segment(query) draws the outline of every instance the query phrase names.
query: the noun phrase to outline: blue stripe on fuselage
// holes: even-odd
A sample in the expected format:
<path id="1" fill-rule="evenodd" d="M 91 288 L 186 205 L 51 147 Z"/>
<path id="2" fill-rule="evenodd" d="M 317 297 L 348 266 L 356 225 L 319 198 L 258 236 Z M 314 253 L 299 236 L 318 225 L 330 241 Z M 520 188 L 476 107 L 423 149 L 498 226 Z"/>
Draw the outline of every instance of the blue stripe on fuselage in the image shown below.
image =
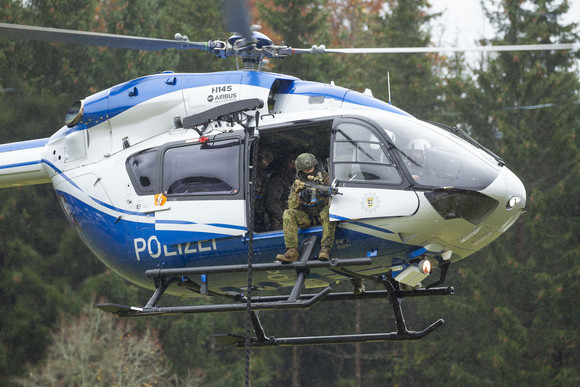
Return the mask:
<path id="1" fill-rule="evenodd" d="M 64 173 L 52 163 L 45 159 L 42 159 L 42 163 L 46 164 L 47 165 L 51 168 L 60 176 L 67 181 L 67 182 L 80 191 L 82 191 L 80 187 L 75 183 Z"/>
<path id="2" fill-rule="evenodd" d="M 356 220 L 352 220 L 347 218 L 332 214 L 330 214 L 330 219 L 335 219 L 341 221 L 348 221 L 348 223 L 373 230 L 381 232 L 389 233 L 393 233 L 393 232 L 387 229 L 379 227 L 362 222 Z"/>
<path id="3" fill-rule="evenodd" d="M 49 139 L 47 137 L 42 139 L 38 139 L 26 141 L 17 142 L 5 144 L 0 145 L 0 153 L 30 149 L 37 148 L 42 148 L 48 143 Z"/>
<path id="4" fill-rule="evenodd" d="M 17 163 L 4 165 L 0 165 L 0 169 L 4 169 L 15 168 L 25 166 L 40 164 L 42 162 L 39 160 L 37 161 L 36 161 Z"/>
<path id="5" fill-rule="evenodd" d="M 178 220 L 156 220 L 156 224 L 180 225 L 205 225 L 207 226 L 228 229 L 240 230 L 245 231 L 247 227 L 241 226 L 224 224 L 216 223 L 202 223 L 190 221 Z"/>
<path id="6" fill-rule="evenodd" d="M 142 286 L 151 286 L 151 280 L 144 275 L 146 270 L 163 267 L 169 268 L 243 264 L 247 262 L 248 242 L 246 237 L 179 231 L 156 231 L 153 222 L 132 221 L 110 215 L 99 210 L 68 193 L 56 190 L 71 223 L 88 245 L 101 261 L 125 278 Z M 369 250 L 379 251 L 381 255 L 404 254 L 418 248 L 398 243 L 353 230 L 338 228 L 336 234 L 336 245 L 333 249 L 333 257 L 337 258 L 366 256 Z M 285 251 L 283 233 L 280 231 L 255 234 L 254 240 L 254 263 L 272 262 L 277 254 Z M 300 230 L 301 239 L 314 234 L 320 239 L 322 233 L 322 227 L 317 226 Z"/>

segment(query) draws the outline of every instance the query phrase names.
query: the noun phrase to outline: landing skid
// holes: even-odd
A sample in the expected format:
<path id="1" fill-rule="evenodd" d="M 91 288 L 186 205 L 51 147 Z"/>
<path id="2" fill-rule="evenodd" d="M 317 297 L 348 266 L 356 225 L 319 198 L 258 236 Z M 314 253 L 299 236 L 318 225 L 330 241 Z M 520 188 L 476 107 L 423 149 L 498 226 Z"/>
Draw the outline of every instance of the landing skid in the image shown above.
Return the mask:
<path id="1" fill-rule="evenodd" d="M 287 270 L 296 270 L 297 279 L 293 288 L 289 295 L 252 297 L 250 316 L 256 337 L 250 339 L 250 346 L 257 347 L 290 346 L 374 342 L 417 340 L 423 338 L 445 323 L 442 318 L 420 331 L 408 331 L 400 301 L 406 297 L 418 297 L 444 295 L 451 295 L 454 291 L 453 287 L 430 288 L 405 291 L 400 290 L 398 284 L 390 278 L 384 276 L 371 278 L 384 285 L 385 291 L 370 291 L 357 295 L 346 292 L 333 293 L 331 288 L 327 287 L 315 294 L 300 294 L 311 268 L 323 268 L 336 269 L 353 266 L 372 264 L 372 258 L 334 259 L 327 261 L 310 260 L 316 241 L 314 236 L 303 242 L 298 262 L 288 264 L 274 263 L 252 265 L 252 271 Z M 367 300 L 387 297 L 394 311 L 397 332 L 344 335 L 277 338 L 273 336 L 267 336 L 258 317 L 258 312 L 262 310 L 284 310 L 308 308 L 321 301 Z M 157 289 L 144 307 L 138 307 L 107 303 L 96 306 L 103 311 L 116 314 L 122 317 L 135 317 L 164 315 L 247 311 L 247 299 L 243 293 L 233 297 L 236 303 L 186 306 L 161 307 L 157 305 L 160 299 L 171 283 L 179 281 L 184 277 L 212 273 L 228 273 L 248 270 L 248 265 L 227 265 L 197 268 L 169 269 L 150 270 L 146 274 L 154 279 Z M 247 338 L 229 334 L 215 336 L 218 342 L 244 348 Z"/>
<path id="2" fill-rule="evenodd" d="M 255 347 L 298 346 L 334 344 L 360 343 L 379 342 L 419 340 L 444 324 L 444 319 L 439 319 L 423 330 L 419 331 L 408 331 L 401 306 L 401 297 L 413 297 L 439 295 L 453 295 L 453 287 L 446 288 L 422 289 L 406 292 L 391 290 L 366 292 L 360 295 L 344 292 L 328 294 L 322 301 L 337 301 L 358 299 L 362 300 L 388 297 L 394 310 L 397 332 L 363 334 L 297 337 L 277 338 L 273 336 L 267 336 L 259 320 L 256 312 L 252 311 L 252 322 L 256 336 L 250 339 L 250 346 Z M 217 341 L 222 344 L 230 344 L 240 348 L 245 348 L 245 337 L 229 334 L 215 336 Z M 312 295 L 305 295 L 301 297 L 308 297 Z"/>

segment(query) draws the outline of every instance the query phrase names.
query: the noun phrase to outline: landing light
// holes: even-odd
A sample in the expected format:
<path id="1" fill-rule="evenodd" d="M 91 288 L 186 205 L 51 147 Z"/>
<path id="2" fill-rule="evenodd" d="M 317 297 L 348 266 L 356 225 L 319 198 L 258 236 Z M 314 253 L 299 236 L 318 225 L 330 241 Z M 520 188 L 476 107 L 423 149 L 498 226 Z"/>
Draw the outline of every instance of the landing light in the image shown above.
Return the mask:
<path id="1" fill-rule="evenodd" d="M 508 210 L 514 208 L 521 200 L 521 198 L 516 196 L 512 196 L 508 201 L 506 207 Z"/>
<path id="2" fill-rule="evenodd" d="M 429 260 L 427 259 L 423 259 L 423 260 L 419 262 L 419 267 L 420 271 L 424 274 L 429 274 L 431 270 L 431 265 Z"/>

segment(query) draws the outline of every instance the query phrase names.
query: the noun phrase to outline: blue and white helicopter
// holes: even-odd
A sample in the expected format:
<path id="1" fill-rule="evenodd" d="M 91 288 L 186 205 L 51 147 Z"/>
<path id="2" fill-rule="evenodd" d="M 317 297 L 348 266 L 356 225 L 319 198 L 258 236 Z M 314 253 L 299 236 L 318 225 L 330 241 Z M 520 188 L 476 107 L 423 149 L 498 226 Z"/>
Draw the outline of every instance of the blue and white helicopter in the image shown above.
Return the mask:
<path id="1" fill-rule="evenodd" d="M 459 51 L 465 48 L 411 48 L 327 49 L 323 46 L 299 50 L 275 43 L 243 22 L 230 30 L 242 32 L 225 41 L 192 42 L 177 33 L 176 40 L 152 39 L 0 23 L 0 37 L 56 41 L 147 50 L 170 48 L 204 50 L 223 58 L 233 56 L 243 59 L 244 70 L 200 74 L 164 72 L 128 81 L 75 102 L 66 114 L 65 125 L 49 138 L 0 145 L 0 187 L 52 183 L 66 217 L 92 252 L 110 269 L 131 282 L 155 291 L 148 304 L 140 307 L 106 303 L 99 308 L 124 316 L 141 316 L 249 310 L 256 334 L 252 346 L 298 345 L 420 339 L 444 323 L 440 319 L 422 331 L 408 331 L 400 304 L 403 297 L 453 294 L 453 287 L 441 287 L 450 264 L 462 260 L 489 244 L 512 226 L 524 211 L 527 193 L 521 181 L 500 158 L 459 130 L 422 121 L 403 111 L 366 93 L 258 70 L 264 59 L 311 53 L 377 53 Z M 276 150 L 273 165 L 281 166 L 288 151 L 314 153 L 332 180 L 331 219 L 338 224 L 330 261 L 317 260 L 321 226 L 302 229 L 299 261 L 285 264 L 275 261 L 276 254 L 286 251 L 281 228 L 256 229 L 254 209 L 257 154 L 264 148 Z M 256 311 L 308 308 L 320 301 L 386 298 L 392 304 L 397 328 L 396 332 L 329 336 L 277 338 L 265 335 Z M 207 305 L 159 306 L 164 293 L 181 296 L 215 296 L 229 301 Z M 357 278 L 377 282 L 386 288 L 357 294 L 332 291 L 332 284 Z M 481 51 L 577 49 L 577 45 L 478 47 Z M 239 337 L 226 336 L 225 341 L 241 346 Z M 437 268 L 438 278 L 428 280 L 432 269 Z M 258 291 L 274 291 L 258 297 L 251 294 Z M 302 294 L 305 287 L 314 293 Z"/>

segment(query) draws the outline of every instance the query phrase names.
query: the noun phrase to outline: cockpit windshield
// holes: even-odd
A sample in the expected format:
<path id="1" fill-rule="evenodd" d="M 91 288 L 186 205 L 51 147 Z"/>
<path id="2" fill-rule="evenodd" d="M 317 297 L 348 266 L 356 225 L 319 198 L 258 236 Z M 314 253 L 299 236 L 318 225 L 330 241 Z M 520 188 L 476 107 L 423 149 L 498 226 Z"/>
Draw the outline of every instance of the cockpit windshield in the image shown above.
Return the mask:
<path id="1" fill-rule="evenodd" d="M 493 158 L 462 139 L 440 128 L 420 121 L 390 119 L 380 123 L 394 143 L 416 184 L 431 187 L 450 187 L 471 190 L 481 190 L 493 182 L 499 173 L 499 167 Z"/>

